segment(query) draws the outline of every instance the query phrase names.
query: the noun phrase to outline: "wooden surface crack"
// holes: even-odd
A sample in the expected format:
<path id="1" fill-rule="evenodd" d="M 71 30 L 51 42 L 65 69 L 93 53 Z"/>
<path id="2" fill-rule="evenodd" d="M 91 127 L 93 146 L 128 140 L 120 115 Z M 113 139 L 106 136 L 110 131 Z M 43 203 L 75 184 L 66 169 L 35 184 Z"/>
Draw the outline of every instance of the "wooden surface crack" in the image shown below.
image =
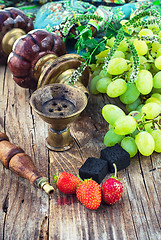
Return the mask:
<path id="1" fill-rule="evenodd" d="M 6 197 L 3 203 L 2 209 L 5 214 L 4 218 L 3 229 L 3 233 L 2 240 L 5 240 L 5 234 L 6 220 L 7 215 L 8 211 L 9 199 L 9 194 L 7 193 Z"/>
<path id="2" fill-rule="evenodd" d="M 141 163 L 141 159 L 139 155 L 139 152 L 138 155 L 138 159 L 141 172 L 141 174 L 143 181 L 144 186 L 147 194 L 149 200 L 149 195 L 147 186 L 145 180 L 144 174 Z"/>

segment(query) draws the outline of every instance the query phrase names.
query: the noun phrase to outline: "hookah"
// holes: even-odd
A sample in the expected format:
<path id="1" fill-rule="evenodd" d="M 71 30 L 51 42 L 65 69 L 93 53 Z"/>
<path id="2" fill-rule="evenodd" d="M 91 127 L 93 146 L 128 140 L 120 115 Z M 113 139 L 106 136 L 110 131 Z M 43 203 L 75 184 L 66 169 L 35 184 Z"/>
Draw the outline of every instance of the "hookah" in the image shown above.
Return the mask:
<path id="1" fill-rule="evenodd" d="M 1 32 L 0 43 L 0 53 L 2 57 L 1 64 L 4 64 L 8 56 L 8 66 L 13 76 L 14 81 L 20 86 L 24 88 L 29 88 L 34 91 L 29 102 L 33 108 L 46 123 L 50 124 L 46 145 L 50 150 L 59 151 L 64 151 L 70 149 L 73 145 L 74 142 L 67 125 L 75 120 L 86 107 L 88 99 L 88 92 L 86 88 L 89 78 L 89 70 L 87 66 L 78 81 L 74 85 L 70 84 L 68 80 L 74 71 L 79 67 L 84 60 L 82 57 L 76 54 L 66 54 L 65 44 L 59 35 L 38 29 L 34 31 L 32 21 L 19 10 L 15 8 L 8 8 L 4 10 L 0 10 L 0 28 Z M 18 176 L 22 177 L 29 180 L 31 184 L 43 190 L 49 195 L 53 194 L 55 190 L 48 182 L 46 177 L 42 176 L 37 170 L 32 160 L 21 148 L 11 144 L 6 134 L 0 132 L 0 160 L 5 167 L 13 172 Z"/>

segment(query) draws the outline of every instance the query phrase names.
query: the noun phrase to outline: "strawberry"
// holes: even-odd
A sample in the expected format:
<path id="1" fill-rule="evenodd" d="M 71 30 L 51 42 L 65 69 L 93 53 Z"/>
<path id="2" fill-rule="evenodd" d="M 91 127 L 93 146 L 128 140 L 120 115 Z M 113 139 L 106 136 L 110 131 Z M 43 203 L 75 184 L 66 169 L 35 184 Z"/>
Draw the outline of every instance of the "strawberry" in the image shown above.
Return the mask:
<path id="1" fill-rule="evenodd" d="M 116 180 L 116 175 L 117 171 L 116 166 L 117 165 L 113 164 L 115 169 L 115 176 L 112 176 L 107 180 L 103 183 L 101 188 L 102 190 L 102 198 L 104 201 L 106 203 L 110 205 L 114 204 L 121 198 L 123 191 L 123 186 L 121 182 L 117 179 Z"/>
<path id="2" fill-rule="evenodd" d="M 76 194 L 79 201 L 86 207 L 90 209 L 95 210 L 100 206 L 101 202 L 101 188 L 99 184 L 93 180 L 91 179 L 86 179 L 77 187 Z"/>
<path id="3" fill-rule="evenodd" d="M 54 182 L 56 186 L 62 193 L 67 194 L 74 194 L 76 193 L 76 189 L 79 183 L 80 185 L 81 181 L 77 177 L 70 173 L 68 173 L 64 171 L 63 171 L 60 176 L 56 175 L 54 175 L 54 180 L 55 180 Z"/>

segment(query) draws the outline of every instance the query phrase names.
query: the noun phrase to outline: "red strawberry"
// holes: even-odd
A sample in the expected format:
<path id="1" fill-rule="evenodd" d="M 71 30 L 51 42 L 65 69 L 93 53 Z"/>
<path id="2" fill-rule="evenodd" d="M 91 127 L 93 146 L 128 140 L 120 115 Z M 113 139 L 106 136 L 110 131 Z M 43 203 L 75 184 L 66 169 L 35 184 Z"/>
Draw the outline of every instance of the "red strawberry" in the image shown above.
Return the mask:
<path id="1" fill-rule="evenodd" d="M 116 175 L 117 171 L 116 166 L 117 165 L 113 164 L 115 168 L 115 176 L 112 176 L 102 184 L 102 198 L 104 201 L 106 203 L 110 205 L 114 204 L 115 203 L 121 198 L 123 191 L 123 186 L 121 182 L 117 179 L 116 180 Z"/>
<path id="2" fill-rule="evenodd" d="M 76 193 L 78 200 L 88 208 L 94 210 L 95 210 L 100 206 L 101 202 L 101 188 L 99 184 L 93 180 L 91 179 L 85 179 L 77 188 Z"/>
<path id="3" fill-rule="evenodd" d="M 63 172 L 62 172 L 60 176 L 56 175 L 54 175 L 54 178 L 56 186 L 62 193 L 67 194 L 74 194 L 76 193 L 76 189 L 79 183 L 80 185 L 81 181 L 75 176 L 73 174 L 67 173 L 65 171 Z"/>

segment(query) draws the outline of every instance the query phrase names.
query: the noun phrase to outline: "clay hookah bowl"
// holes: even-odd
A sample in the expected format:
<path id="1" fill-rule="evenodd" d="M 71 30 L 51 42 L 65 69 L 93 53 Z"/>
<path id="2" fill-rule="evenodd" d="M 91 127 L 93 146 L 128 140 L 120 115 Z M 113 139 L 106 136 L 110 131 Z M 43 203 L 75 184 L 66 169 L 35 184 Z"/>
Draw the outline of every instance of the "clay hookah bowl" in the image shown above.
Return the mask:
<path id="1" fill-rule="evenodd" d="M 46 145 L 50 150 L 59 151 L 64 151 L 69 149 L 73 146 L 74 142 L 71 136 L 68 125 L 76 119 L 81 113 L 85 108 L 87 104 L 87 98 L 83 91 L 78 88 L 69 85 L 58 83 L 47 85 L 36 90 L 32 95 L 30 101 L 32 107 L 43 120 L 50 125 L 48 132 L 48 136 L 46 140 Z"/>

